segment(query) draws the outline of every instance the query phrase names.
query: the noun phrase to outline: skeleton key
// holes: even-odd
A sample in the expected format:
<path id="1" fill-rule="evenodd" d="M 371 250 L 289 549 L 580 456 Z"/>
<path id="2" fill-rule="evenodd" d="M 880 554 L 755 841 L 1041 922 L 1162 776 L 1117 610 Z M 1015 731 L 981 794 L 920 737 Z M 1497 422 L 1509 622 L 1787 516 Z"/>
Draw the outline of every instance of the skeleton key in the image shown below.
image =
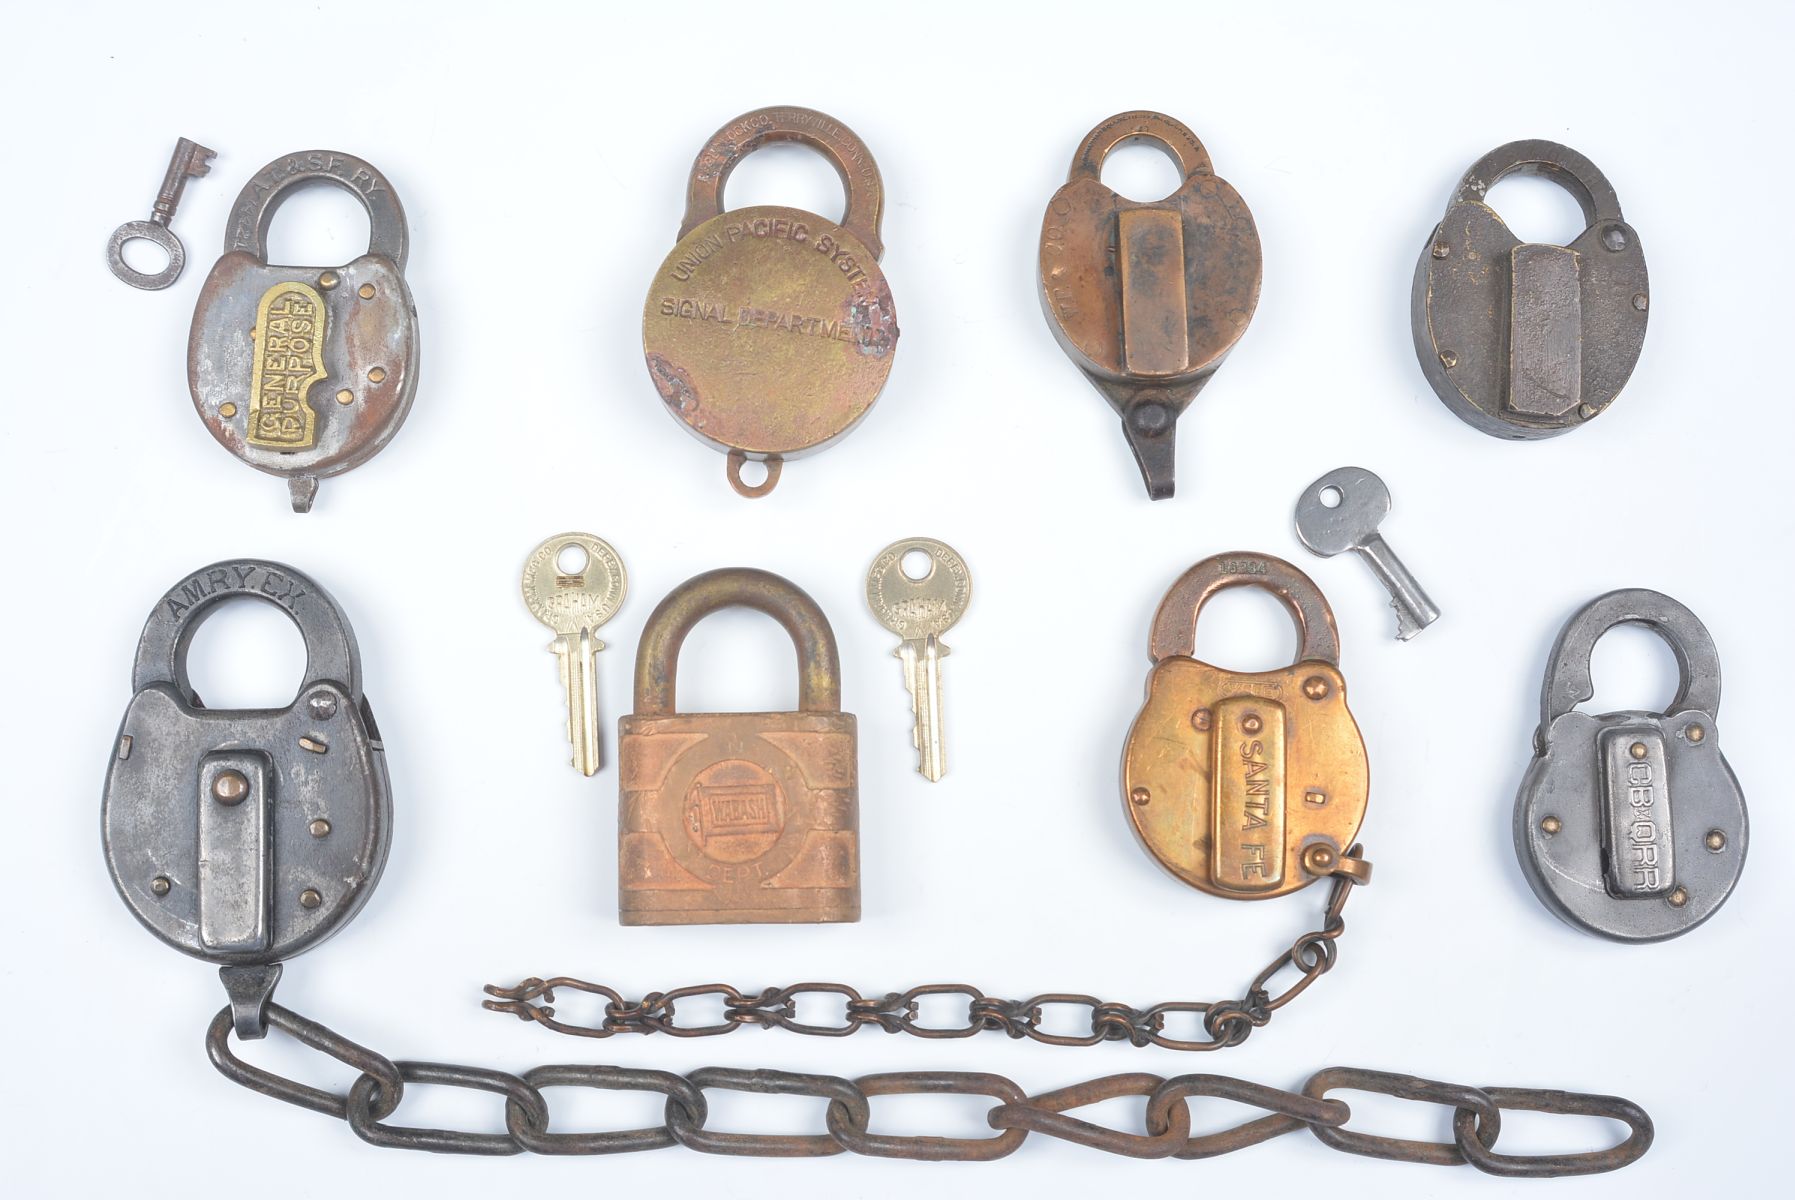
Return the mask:
<path id="1" fill-rule="evenodd" d="M 184 248 L 169 226 L 188 178 L 207 175 L 216 152 L 182 137 L 178 142 L 149 220 L 127 222 L 112 233 L 107 250 L 108 263 L 115 276 L 130 285 L 145 290 L 160 290 L 173 284 L 184 268 Z M 130 267 L 123 259 L 122 246 L 131 240 L 146 240 L 162 248 L 168 257 L 168 263 L 159 273 L 147 274 Z"/>
<path id="2" fill-rule="evenodd" d="M 914 714 L 913 740 L 919 755 L 918 770 L 933 783 L 945 772 L 940 663 L 950 650 L 939 638 L 962 617 L 970 601 L 970 577 L 965 562 L 958 553 L 944 543 L 930 538 L 910 538 L 893 543 L 878 554 L 867 577 L 867 600 L 875 616 L 887 629 L 904 639 L 895 652 L 902 662 Z M 905 558 L 913 553 L 927 559 L 927 570 L 914 577 L 905 567 Z"/>
<path id="3" fill-rule="evenodd" d="M 572 766 L 589 777 L 599 770 L 602 758 L 598 729 L 596 654 L 605 647 L 594 633 L 619 610 L 627 591 L 627 574 L 616 552 L 606 542 L 589 534 L 569 532 L 546 539 L 528 557 L 522 579 L 522 595 L 531 613 L 557 635 L 549 647 L 557 656 L 566 699 L 568 736 L 573 748 Z"/>
<path id="4" fill-rule="evenodd" d="M 1407 641 L 1440 616 L 1440 610 L 1376 530 L 1392 505 L 1388 489 L 1376 473 L 1358 467 L 1342 467 L 1326 474 L 1309 486 L 1299 498 L 1295 513 L 1296 532 L 1305 546 L 1319 556 L 1330 557 L 1347 550 L 1357 550 L 1389 591 L 1397 617 L 1397 638 Z"/>

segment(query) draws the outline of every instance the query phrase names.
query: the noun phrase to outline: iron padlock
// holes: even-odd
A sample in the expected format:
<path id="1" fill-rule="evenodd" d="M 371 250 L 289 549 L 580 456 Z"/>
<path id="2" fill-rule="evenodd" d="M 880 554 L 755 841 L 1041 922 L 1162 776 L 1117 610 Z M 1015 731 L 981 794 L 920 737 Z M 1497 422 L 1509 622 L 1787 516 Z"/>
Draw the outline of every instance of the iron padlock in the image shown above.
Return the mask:
<path id="1" fill-rule="evenodd" d="M 1523 140 L 1499 147 L 1474 164 L 1461 180 L 1445 216 L 1421 251 L 1412 289 L 1411 324 L 1420 366 L 1438 396 L 1461 419 L 1491 436 L 1529 440 L 1554 436 L 1581 425 L 1607 408 L 1630 377 L 1642 348 L 1649 302 L 1647 272 L 1638 235 L 1624 220 L 1614 188 L 1590 160 L 1568 147 L 1545 140 Z M 1484 200 L 1490 188 L 1511 173 L 1544 175 L 1564 187 L 1579 203 L 1588 227 L 1567 246 L 1522 242 Z"/>
<path id="2" fill-rule="evenodd" d="M 1730 895 L 1741 873 L 1749 839 L 1743 791 L 1719 747 L 1716 716 L 1720 700 L 1720 666 L 1713 638 L 1694 613 L 1671 597 L 1646 589 L 1625 589 L 1599 596 L 1570 618 L 1552 649 L 1541 695 L 1541 718 L 1534 740 L 1535 757 L 1524 776 L 1514 811 L 1514 837 L 1520 865 L 1536 895 L 1560 918 L 1578 928 L 1619 941 L 1648 942 L 1678 936 L 1710 918 Z M 1667 640 L 1682 673 L 1677 692 L 1663 713 L 1630 711 L 1593 715 L 1575 708 L 1594 694 L 1589 660 L 1596 641 L 1610 629 L 1625 622 L 1645 625 Z"/>
<path id="3" fill-rule="evenodd" d="M 176 949 L 222 967 L 241 1035 L 260 1036 L 260 1015 L 283 960 L 324 941 L 362 908 L 380 877 L 391 837 L 391 797 L 383 749 L 361 682 L 357 645 L 346 615 L 314 580 L 280 562 L 235 558 L 196 571 L 163 595 L 150 615 L 137 647 L 131 699 L 116 739 L 105 782 L 102 813 L 104 851 L 114 883 L 128 907 L 153 934 Z M 306 650 L 305 681 L 291 704 L 275 710 L 206 709 L 187 677 L 186 654 L 199 625 L 221 602 L 245 596 L 275 605 L 298 625 Z"/>
<path id="4" fill-rule="evenodd" d="M 875 403 L 890 371 L 899 333 L 889 286 L 880 269 L 883 192 L 879 171 L 868 149 L 854 133 L 829 116 L 809 109 L 781 106 L 752 111 L 728 123 L 710 139 L 694 160 L 678 242 L 654 276 L 644 308 L 643 343 L 648 371 L 669 412 L 702 441 L 727 454 L 727 480 L 740 495 L 765 496 L 777 483 L 784 460 L 817 451 L 853 430 Z M 817 150 L 837 169 L 846 190 L 846 212 L 839 223 L 803 210 L 776 205 L 723 211 L 723 189 L 730 174 L 746 154 L 777 141 L 796 141 Z M 743 481 L 740 470 L 749 459 L 765 463 L 766 478 L 754 486 Z"/>
<path id="5" fill-rule="evenodd" d="M 287 479 L 294 511 L 309 512 L 321 479 L 348 471 L 374 455 L 393 438 L 408 413 L 416 390 L 419 344 L 415 306 L 403 276 L 409 239 L 403 210 L 389 180 L 357 156 L 321 150 L 285 155 L 254 175 L 232 206 L 223 255 L 202 287 L 190 334 L 188 372 L 194 404 L 213 437 L 246 464 Z M 370 221 L 369 250 L 346 265 L 329 268 L 279 266 L 268 263 L 267 233 L 278 206 L 300 186 L 323 182 L 345 188 L 365 207 Z"/>
<path id="6" fill-rule="evenodd" d="M 1051 199 L 1043 222 L 1039 259 L 1042 304 L 1061 346 L 1117 413 L 1152 500 L 1172 497 L 1175 483 L 1175 423 L 1243 334 L 1257 306 L 1263 257 L 1253 217 L 1236 190 L 1215 174 L 1207 151 L 1187 126 L 1158 112 L 1136 111 L 1113 116 L 1092 130 L 1075 154 L 1067 182 Z M 1101 182 L 1103 161 L 1119 145 L 1144 140 L 1159 144 L 1176 160 L 1184 181 L 1173 194 L 1157 202 L 1136 202 L 1120 196 Z"/>
<path id="7" fill-rule="evenodd" d="M 755 569 L 729 568 L 698 575 L 669 594 L 647 621 L 636 661 L 634 712 L 619 721 L 620 804 L 619 863 L 620 920 L 626 925 L 849 922 L 859 919 L 857 718 L 840 710 L 839 658 L 832 631 L 822 611 L 806 593 L 778 575 Z M 798 656 L 799 704 L 796 712 L 681 714 L 674 709 L 679 650 L 694 624 L 711 613 L 739 605 L 773 616 L 793 639 Z"/>
<path id="8" fill-rule="evenodd" d="M 1164 597 L 1153 621 L 1149 650 L 1153 665 L 1144 705 L 1129 733 L 1122 760 L 1123 807 L 1141 844 L 1162 867 L 1191 886 L 1226 899 L 1257 900 L 1292 893 L 1323 877 L 1341 874 L 1368 881 L 1370 865 L 1352 851 L 1368 804 L 1368 761 L 1361 733 L 1347 706 L 1334 618 L 1325 598 L 1310 578 L 1285 560 L 1249 551 L 1205 558 L 1183 574 Z M 1202 606 L 1216 592 L 1237 585 L 1268 590 L 1285 605 L 1297 625 L 1301 643 L 1295 664 L 1278 670 L 1243 674 L 1195 659 L 1195 624 Z"/>

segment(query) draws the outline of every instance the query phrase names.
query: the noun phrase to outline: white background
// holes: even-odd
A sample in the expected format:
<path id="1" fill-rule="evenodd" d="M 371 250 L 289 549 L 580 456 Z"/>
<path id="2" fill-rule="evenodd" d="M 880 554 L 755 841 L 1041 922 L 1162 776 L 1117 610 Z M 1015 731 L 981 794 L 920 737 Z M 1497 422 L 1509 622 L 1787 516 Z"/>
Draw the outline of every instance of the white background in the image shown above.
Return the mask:
<path id="1" fill-rule="evenodd" d="M 1187 1195 L 1322 1177 L 1338 1195 L 1497 1195 L 1524 1185 L 1334 1154 L 1303 1134 L 1212 1163 L 1133 1163 L 1038 1137 L 1001 1165 L 740 1161 L 671 1150 L 607 1160 L 455 1160 L 374 1150 L 328 1119 L 239 1091 L 207 1065 L 200 1035 L 223 999 L 212 970 L 148 938 L 117 901 L 99 855 L 98 796 L 140 626 L 159 593 L 193 567 L 236 554 L 288 560 L 326 585 L 353 618 L 395 785 L 396 835 L 383 885 L 357 922 L 288 968 L 280 1001 L 392 1056 L 521 1068 L 541 1062 L 1001 1071 L 1040 1091 L 1111 1071 L 1221 1071 L 1291 1088 L 1326 1064 L 1364 1065 L 1462 1082 L 1619 1092 L 1658 1121 L 1650 1155 L 1617 1177 L 1534 1187 L 1542 1194 L 1692 1196 L 1752 1188 L 1784 1140 L 1789 817 L 1786 702 L 1791 676 L 1787 246 L 1790 9 L 1781 5 L 1039 5 L 981 16 L 970 6 L 645 5 L 623 10 L 336 4 L 13 6 L 5 17 L 5 459 L 5 810 L 1 1135 L 15 1194 L 570 1194 L 594 1189 Z M 1217 1055 L 860 1035 L 838 1042 L 747 1029 L 725 1039 L 570 1041 L 478 1009 L 481 983 L 571 972 L 639 993 L 688 983 L 846 980 L 868 993 L 961 979 L 1003 996 L 1066 990 L 1135 1002 L 1228 996 L 1317 915 L 1320 889 L 1262 906 L 1212 900 L 1164 876 L 1133 843 L 1118 805 L 1116 759 L 1146 678 L 1146 627 L 1164 589 L 1192 561 L 1234 547 L 1289 556 L 1327 591 L 1374 772 L 1364 839 L 1378 875 L 1352 903 L 1338 968 L 1241 1048 Z M 840 638 L 846 707 L 859 714 L 865 918 L 853 927 L 620 929 L 615 918 L 615 769 L 585 781 L 569 769 L 553 661 L 516 591 L 525 552 L 564 527 L 604 535 L 627 561 L 633 588 L 602 658 L 607 756 L 643 621 L 662 594 L 701 569 L 747 563 L 789 575 L 822 602 Z M 643 289 L 674 237 L 691 156 L 724 120 L 770 102 L 822 108 L 865 138 L 888 186 L 884 256 L 904 337 L 883 399 L 859 431 L 751 503 L 726 489 L 722 460 L 666 417 L 639 360 Z M 1732 902 L 1695 935 L 1659 946 L 1620 947 L 1559 925 L 1526 889 L 1507 832 L 1548 646 L 1578 605 L 1621 585 L 1667 590 L 1708 622 L 1727 668 L 1721 740 L 1752 805 L 1754 853 Z M 232 461 L 194 419 L 183 378 L 188 322 L 235 191 L 267 160 L 313 146 L 362 154 L 391 177 L 408 211 L 424 359 L 415 411 L 394 444 L 293 516 L 282 483 Z M 1506 444 L 1464 426 L 1435 399 L 1413 360 L 1407 300 L 1416 255 L 1464 169 L 1494 145 L 1522 136 L 1565 140 L 1606 170 L 1644 244 L 1655 301 L 1639 369 L 1615 406 L 1588 429 L 1544 444 Z M 1051 338 L 1034 293 L 1039 216 L 1089 127 L 1136 106 L 1188 122 L 1253 210 L 1265 248 L 1263 299 L 1245 339 L 1180 424 L 1177 498 L 1148 504 L 1114 418 Z M 931 787 L 914 774 L 894 643 L 864 609 L 862 575 L 877 548 L 912 532 L 945 538 L 971 563 L 974 607 L 947 640 L 948 779 Z M 1348 462 L 1380 471 L 1396 497 L 1385 531 L 1446 612 L 1414 643 L 1396 643 L 1386 597 L 1360 562 L 1308 557 L 1289 530 L 1293 499 L 1314 476 Z M 784 707 L 794 692 L 790 656 L 765 618 L 737 613 L 708 622 L 686 648 L 687 708 Z M 101 254 L 112 227 L 147 215 L 171 145 L 183 133 L 221 152 L 175 217 L 191 261 L 172 290 L 142 294 L 111 279 Z M 254 604 L 209 625 L 192 668 L 214 706 L 285 702 L 300 679 L 297 636 Z M 1295 642 L 1274 602 L 1232 592 L 1203 615 L 1199 652 L 1235 667 L 1277 666 Z M 336 265 L 358 254 L 366 223 L 349 197 L 320 191 L 285 208 L 273 239 L 280 260 Z M 1598 708 L 1657 705 L 1674 690 L 1671 658 L 1650 635 L 1619 630 L 1598 649 Z M 741 168 L 728 200 L 837 211 L 834 173 L 802 149 L 775 148 Z M 878 1100 L 877 1129 L 978 1135 L 981 1100 Z M 1514 181 L 1494 197 L 1524 235 L 1568 239 L 1576 209 L 1549 183 Z M 717 1128 L 817 1129 L 821 1102 L 714 1096 Z M 493 1097 L 415 1087 L 396 1120 L 497 1129 Z M 650 1123 L 654 1101 L 557 1091 L 566 1129 Z M 1612 1131 L 1598 1122 L 1514 1118 L 1504 1148 L 1587 1148 Z M 1350 1096 L 1358 1126 L 1440 1137 L 1446 1114 Z M 350 1076 L 276 1038 L 245 1055 L 340 1091 Z M 1159 156 L 1123 153 L 1108 178 L 1147 199 L 1170 189 Z M 1242 1111 L 1201 1101 L 1199 1128 L 1231 1124 Z M 1094 1115 L 1129 1126 L 1140 1106 L 1117 1101 Z"/>

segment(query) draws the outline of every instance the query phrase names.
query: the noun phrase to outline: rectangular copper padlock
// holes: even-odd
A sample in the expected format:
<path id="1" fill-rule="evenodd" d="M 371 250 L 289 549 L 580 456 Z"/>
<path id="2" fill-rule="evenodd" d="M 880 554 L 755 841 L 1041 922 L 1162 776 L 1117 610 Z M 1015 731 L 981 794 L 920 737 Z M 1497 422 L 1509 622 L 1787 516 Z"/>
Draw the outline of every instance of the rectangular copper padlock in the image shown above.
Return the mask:
<path id="1" fill-rule="evenodd" d="M 856 717 L 840 711 L 838 650 L 824 614 L 806 593 L 781 577 L 754 569 L 730 568 L 699 575 L 667 595 L 648 622 L 637 655 L 634 712 L 620 719 L 619 910 L 624 925 L 853 922 L 859 919 L 857 739 Z M 680 714 L 673 710 L 678 654 L 686 635 L 703 616 L 730 606 L 750 607 L 772 616 L 790 633 L 798 653 L 800 704 L 797 712 Z"/>

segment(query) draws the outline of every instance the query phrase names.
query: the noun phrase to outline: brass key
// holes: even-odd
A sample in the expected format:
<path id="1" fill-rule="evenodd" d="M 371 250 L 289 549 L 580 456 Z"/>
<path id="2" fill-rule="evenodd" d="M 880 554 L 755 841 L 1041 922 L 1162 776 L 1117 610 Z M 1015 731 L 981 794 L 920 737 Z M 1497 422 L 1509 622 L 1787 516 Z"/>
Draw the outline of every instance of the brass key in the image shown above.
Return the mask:
<path id="1" fill-rule="evenodd" d="M 941 692 L 941 661 L 950 651 L 940 638 L 965 612 L 970 600 L 970 576 L 962 556 L 944 543 L 930 538 L 910 538 L 891 544 L 877 555 L 867 579 L 867 599 L 874 614 L 884 626 L 904 639 L 895 652 L 902 662 L 914 713 L 913 739 L 919 754 L 918 770 L 933 783 L 945 772 Z M 928 558 L 928 571 L 914 577 L 905 570 L 904 559 L 914 552 Z"/>
<path id="2" fill-rule="evenodd" d="M 531 613 L 557 635 L 550 646 L 557 656 L 566 697 L 568 736 L 573 748 L 572 765 L 584 775 L 593 776 L 603 763 L 598 728 L 596 654 L 605 648 L 594 633 L 618 611 L 627 593 L 627 574 L 615 550 L 603 540 L 585 533 L 563 533 L 545 540 L 528 557 L 522 579 L 522 595 Z"/>

